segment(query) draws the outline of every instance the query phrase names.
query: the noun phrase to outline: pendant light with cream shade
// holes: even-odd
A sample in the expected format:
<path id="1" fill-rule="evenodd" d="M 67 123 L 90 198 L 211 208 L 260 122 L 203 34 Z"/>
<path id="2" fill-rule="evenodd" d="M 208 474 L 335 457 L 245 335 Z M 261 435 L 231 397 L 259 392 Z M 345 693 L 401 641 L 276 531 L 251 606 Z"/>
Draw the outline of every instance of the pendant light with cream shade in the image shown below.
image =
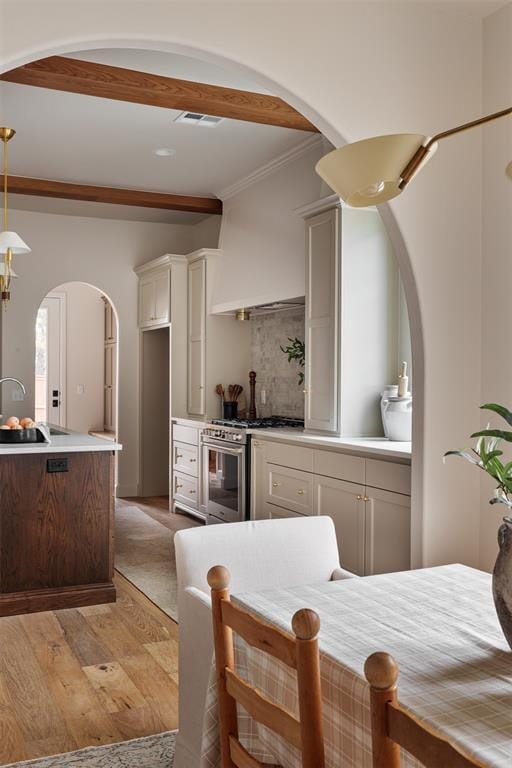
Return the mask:
<path id="1" fill-rule="evenodd" d="M 400 194 L 436 152 L 440 140 L 480 125 L 512 114 L 512 107 L 502 110 L 437 134 L 431 138 L 418 134 L 399 134 L 379 136 L 355 142 L 334 150 L 320 159 L 316 166 L 316 171 L 327 184 L 351 207 L 364 207 L 377 205 L 392 199 Z M 512 170 L 508 170 L 510 176 Z"/>
<path id="2" fill-rule="evenodd" d="M 7 307 L 7 303 L 10 299 L 10 283 L 12 278 L 17 277 L 12 268 L 12 260 L 14 255 L 30 253 L 30 248 L 26 244 L 19 236 L 16 232 L 8 230 L 7 182 L 8 178 L 7 161 L 7 143 L 15 134 L 15 129 L 4 127 L 0 127 L 0 139 L 3 143 L 3 191 L 4 201 L 3 220 L 3 228 L 0 234 L 0 254 L 3 258 L 0 264 L 0 298 L 5 308 Z"/>

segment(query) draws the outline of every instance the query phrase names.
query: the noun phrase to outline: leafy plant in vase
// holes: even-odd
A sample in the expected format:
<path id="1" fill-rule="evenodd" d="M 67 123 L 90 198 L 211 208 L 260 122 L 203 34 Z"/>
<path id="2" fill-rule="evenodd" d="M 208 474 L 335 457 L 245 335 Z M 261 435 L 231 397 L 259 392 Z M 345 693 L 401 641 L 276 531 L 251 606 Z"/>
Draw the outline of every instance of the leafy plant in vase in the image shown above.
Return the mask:
<path id="1" fill-rule="evenodd" d="M 512 443 L 512 430 L 488 428 L 471 434 L 471 438 L 478 438 L 474 448 L 460 451 L 448 451 L 445 456 L 458 456 L 473 464 L 490 476 L 496 483 L 494 496 L 490 499 L 489 504 L 504 504 L 510 511 L 512 507 L 512 461 L 502 462 L 503 452 L 500 448 L 502 441 Z M 493 570 L 492 581 L 493 598 L 497 614 L 502 630 L 509 645 L 512 650 L 512 516 L 506 514 L 498 531 L 499 553 Z M 480 406 L 482 409 L 492 411 L 504 419 L 508 425 L 512 427 L 512 412 L 502 405 L 491 403 Z"/>
<path id="2" fill-rule="evenodd" d="M 298 373 L 298 386 L 301 386 L 304 382 L 304 371 L 303 371 L 305 363 L 305 342 L 297 338 L 287 337 L 290 344 L 286 347 L 280 345 L 281 351 L 287 355 L 289 364 L 290 363 L 295 360 L 301 370 Z"/>

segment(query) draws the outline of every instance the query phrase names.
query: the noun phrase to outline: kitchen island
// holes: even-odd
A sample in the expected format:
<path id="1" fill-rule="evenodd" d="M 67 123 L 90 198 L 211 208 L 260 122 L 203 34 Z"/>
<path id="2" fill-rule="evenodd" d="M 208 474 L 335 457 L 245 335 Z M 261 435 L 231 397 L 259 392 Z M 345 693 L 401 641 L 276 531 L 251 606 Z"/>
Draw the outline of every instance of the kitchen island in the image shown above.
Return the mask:
<path id="1" fill-rule="evenodd" d="M 0 616 L 90 605 L 115 601 L 116 595 L 113 583 L 114 549 L 114 478 L 115 452 L 123 447 L 117 443 L 85 435 L 58 429 L 58 434 L 50 433 L 50 442 L 0 446 Z"/>

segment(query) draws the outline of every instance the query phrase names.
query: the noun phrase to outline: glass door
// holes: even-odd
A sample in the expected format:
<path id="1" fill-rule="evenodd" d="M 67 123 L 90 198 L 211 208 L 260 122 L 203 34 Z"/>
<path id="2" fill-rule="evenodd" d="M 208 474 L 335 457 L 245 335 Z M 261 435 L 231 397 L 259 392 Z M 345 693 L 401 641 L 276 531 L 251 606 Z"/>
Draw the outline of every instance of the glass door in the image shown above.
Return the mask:
<path id="1" fill-rule="evenodd" d="M 207 513 L 226 522 L 233 522 L 245 520 L 245 480 L 244 476 L 245 468 L 245 448 L 234 449 L 229 447 L 204 443 L 203 466 L 206 480 L 205 484 Z"/>

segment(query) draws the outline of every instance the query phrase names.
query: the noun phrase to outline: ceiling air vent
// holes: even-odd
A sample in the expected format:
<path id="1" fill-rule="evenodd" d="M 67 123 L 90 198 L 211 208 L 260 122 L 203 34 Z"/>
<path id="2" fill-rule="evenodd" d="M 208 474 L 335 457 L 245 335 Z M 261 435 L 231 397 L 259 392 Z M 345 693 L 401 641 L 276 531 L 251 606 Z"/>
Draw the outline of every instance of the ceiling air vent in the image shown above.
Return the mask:
<path id="1" fill-rule="evenodd" d="M 214 127 L 224 120 L 223 118 L 194 112 L 183 112 L 175 118 L 174 122 L 209 127 Z"/>

